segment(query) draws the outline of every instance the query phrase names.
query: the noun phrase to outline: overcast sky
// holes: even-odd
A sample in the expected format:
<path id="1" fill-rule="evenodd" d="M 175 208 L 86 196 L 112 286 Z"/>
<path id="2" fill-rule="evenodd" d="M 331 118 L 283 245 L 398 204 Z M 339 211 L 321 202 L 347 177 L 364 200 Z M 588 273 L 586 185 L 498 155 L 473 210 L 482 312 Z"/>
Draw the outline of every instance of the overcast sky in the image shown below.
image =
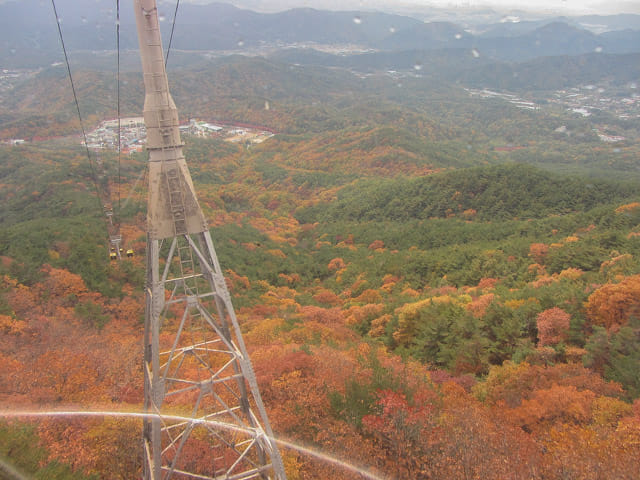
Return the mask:
<path id="1" fill-rule="evenodd" d="M 298 7 L 308 7 L 321 9 L 342 10 L 370 10 L 375 9 L 394 10 L 392 9 L 405 10 L 410 6 L 421 7 L 432 6 L 450 9 L 463 9 L 471 7 L 478 7 L 489 6 L 499 10 L 525 10 L 548 13 L 555 15 L 578 15 L 597 14 L 604 15 L 620 13 L 635 13 L 640 14 L 640 0 L 612 0 L 608 1 L 598 0 L 216 0 L 234 4 L 243 8 L 248 8 L 260 10 L 279 10 Z M 185 0 L 195 3 L 209 3 L 215 0 Z"/>
<path id="2" fill-rule="evenodd" d="M 605 2 L 601 0 L 527 0 L 523 1 L 505 0 L 412 0 L 414 3 L 435 4 L 442 6 L 473 6 L 488 5 L 501 8 L 510 8 L 528 10 L 546 10 L 561 13 L 565 12 L 573 14 L 599 14 L 622 13 L 640 13 L 640 1 L 614 1 Z"/>

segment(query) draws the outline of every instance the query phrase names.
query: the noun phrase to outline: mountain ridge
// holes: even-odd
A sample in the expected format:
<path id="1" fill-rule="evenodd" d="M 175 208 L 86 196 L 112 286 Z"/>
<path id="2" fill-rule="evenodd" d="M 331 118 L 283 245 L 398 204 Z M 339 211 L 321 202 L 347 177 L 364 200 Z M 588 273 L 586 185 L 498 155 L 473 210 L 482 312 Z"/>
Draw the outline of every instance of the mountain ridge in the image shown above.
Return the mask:
<path id="1" fill-rule="evenodd" d="M 543 20 L 506 22 L 472 28 L 447 21 L 426 22 L 404 15 L 363 11 L 328 11 L 309 8 L 298 8 L 275 13 L 260 13 L 223 3 L 213 3 L 205 5 L 183 4 L 178 14 L 171 48 L 179 50 L 249 53 L 265 49 L 306 43 L 332 46 L 391 51 L 413 49 L 474 48 L 483 55 L 502 61 L 520 61 L 541 56 L 581 54 L 596 50 L 608 53 L 630 53 L 640 50 L 640 16 L 627 16 L 626 23 L 618 16 L 611 17 L 614 28 L 606 28 L 606 17 L 589 18 L 585 21 L 602 21 L 598 35 L 589 30 L 579 18 L 557 17 Z M 61 54 L 54 15 L 34 0 L 0 3 L 0 46 L 0 64 L 16 68 L 29 62 L 43 64 L 47 60 L 60 60 Z M 74 5 L 68 1 L 59 1 L 58 9 L 66 45 L 70 51 L 83 50 L 113 50 L 115 46 L 115 13 L 112 6 L 104 3 Z M 137 40 L 131 8 L 123 8 L 121 12 L 121 33 L 120 44 L 122 49 L 137 49 Z M 161 6 L 160 15 L 166 46 L 174 10 Z"/>

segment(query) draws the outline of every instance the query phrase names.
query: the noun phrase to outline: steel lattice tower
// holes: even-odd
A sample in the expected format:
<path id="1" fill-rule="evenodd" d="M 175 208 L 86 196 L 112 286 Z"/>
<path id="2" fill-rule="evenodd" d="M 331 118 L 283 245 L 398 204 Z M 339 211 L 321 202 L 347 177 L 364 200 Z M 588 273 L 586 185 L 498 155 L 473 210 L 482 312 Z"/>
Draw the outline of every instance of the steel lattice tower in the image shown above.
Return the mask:
<path id="1" fill-rule="evenodd" d="M 147 149 L 149 153 L 149 189 L 147 223 L 147 271 L 144 368 L 145 386 L 144 409 L 152 415 L 143 423 L 144 480 L 177 479 L 285 479 L 283 464 L 272 433 L 254 374 L 204 216 L 198 203 L 182 150 L 177 110 L 168 88 L 155 0 L 134 0 L 134 5 L 144 77 L 145 92 L 144 117 L 147 130 Z"/>

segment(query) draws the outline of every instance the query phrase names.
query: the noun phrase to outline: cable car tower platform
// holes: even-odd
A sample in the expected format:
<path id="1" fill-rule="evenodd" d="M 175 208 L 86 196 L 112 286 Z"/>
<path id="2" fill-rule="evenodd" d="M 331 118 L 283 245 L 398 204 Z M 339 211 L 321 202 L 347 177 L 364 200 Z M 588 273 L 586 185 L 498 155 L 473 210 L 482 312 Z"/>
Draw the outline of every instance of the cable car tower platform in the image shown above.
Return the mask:
<path id="1" fill-rule="evenodd" d="M 285 479 L 284 467 L 272 432 L 206 221 L 199 205 L 182 149 L 183 145 L 179 134 L 177 109 L 169 92 L 155 0 L 134 0 L 134 5 L 145 84 L 144 118 L 147 130 L 147 149 L 149 153 L 149 188 L 147 222 L 147 267 L 144 369 L 144 409 L 150 415 L 143 427 L 144 480 L 192 479 L 231 480 L 254 479 Z"/>

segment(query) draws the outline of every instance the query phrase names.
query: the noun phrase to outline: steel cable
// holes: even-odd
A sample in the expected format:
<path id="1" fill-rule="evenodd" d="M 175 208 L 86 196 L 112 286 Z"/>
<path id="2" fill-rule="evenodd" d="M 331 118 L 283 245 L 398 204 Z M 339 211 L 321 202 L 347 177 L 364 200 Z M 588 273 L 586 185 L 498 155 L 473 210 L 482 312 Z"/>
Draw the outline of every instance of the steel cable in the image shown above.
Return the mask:
<path id="1" fill-rule="evenodd" d="M 58 30 L 59 36 L 63 51 L 68 74 L 75 104 L 82 132 L 86 152 L 92 176 L 93 183 L 100 203 L 101 211 L 104 207 L 103 202 L 103 196 L 99 186 L 96 169 L 92 160 L 88 146 L 86 132 L 84 126 L 74 83 L 66 48 L 63 37 L 61 26 L 61 20 L 56 9 L 55 0 L 51 0 Z"/>

